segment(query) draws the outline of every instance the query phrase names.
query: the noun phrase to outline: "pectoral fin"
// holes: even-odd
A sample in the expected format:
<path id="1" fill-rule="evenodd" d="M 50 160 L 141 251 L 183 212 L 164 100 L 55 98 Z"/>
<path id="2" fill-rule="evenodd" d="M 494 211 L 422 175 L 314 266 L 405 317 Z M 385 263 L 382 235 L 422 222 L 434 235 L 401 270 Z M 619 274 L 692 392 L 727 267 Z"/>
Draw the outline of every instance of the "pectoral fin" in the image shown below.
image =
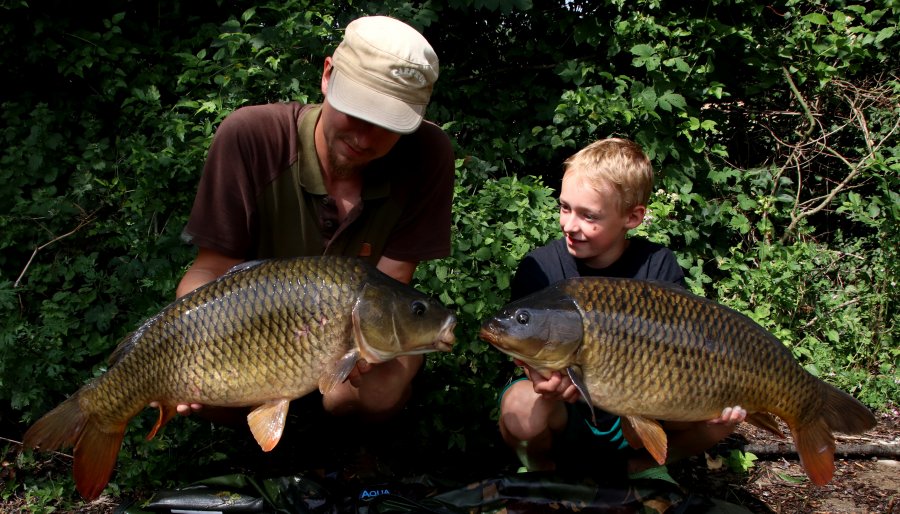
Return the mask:
<path id="1" fill-rule="evenodd" d="M 785 436 L 773 416 L 766 412 L 757 412 L 748 415 L 746 421 L 775 435 L 784 438 Z"/>
<path id="2" fill-rule="evenodd" d="M 590 408 L 591 414 L 591 421 L 596 427 L 596 417 L 593 403 L 588 390 L 585 384 L 580 370 L 570 366 L 571 367 L 566 368 L 568 376 Z"/>
<path id="3" fill-rule="evenodd" d="M 348 352 L 332 365 L 330 369 L 319 378 L 319 389 L 320 393 L 325 394 L 329 392 L 335 387 L 346 380 L 357 363 L 359 359 L 359 351 L 355 349 Z"/>
<path id="4" fill-rule="evenodd" d="M 258 407 L 249 413 L 247 417 L 249 428 L 263 451 L 267 452 L 273 449 L 279 441 L 283 431 L 289 406 L 289 399 L 283 399 L 268 402 Z"/>
<path id="5" fill-rule="evenodd" d="M 667 456 L 667 437 L 662 427 L 657 421 L 639 416 L 624 416 L 628 423 L 623 428 L 623 433 L 631 446 L 635 448 L 639 448 L 644 447 L 660 465 L 665 464 Z"/>

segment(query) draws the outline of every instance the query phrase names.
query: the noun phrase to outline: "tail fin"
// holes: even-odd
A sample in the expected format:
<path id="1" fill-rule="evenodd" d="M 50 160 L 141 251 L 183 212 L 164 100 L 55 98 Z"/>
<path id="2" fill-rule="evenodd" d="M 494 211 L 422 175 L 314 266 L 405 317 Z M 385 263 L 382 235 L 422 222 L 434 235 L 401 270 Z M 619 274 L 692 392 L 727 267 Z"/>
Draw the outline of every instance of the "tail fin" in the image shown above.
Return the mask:
<path id="1" fill-rule="evenodd" d="M 46 450 L 54 450 L 66 447 L 74 447 L 74 461 L 73 472 L 77 489 L 84 499 L 92 500 L 98 497 L 109 481 L 124 436 L 125 424 L 108 431 L 101 429 L 81 407 L 78 400 L 80 393 L 76 393 L 37 421 L 25 433 L 23 443 L 25 447 Z"/>
<path id="2" fill-rule="evenodd" d="M 819 417 L 806 424 L 798 427 L 790 426 L 801 464 L 813 483 L 821 486 L 827 484 L 832 478 L 834 471 L 834 462 L 835 442 L 824 417 Z"/>
<path id="3" fill-rule="evenodd" d="M 23 445 L 28 448 L 35 448 L 39 447 L 43 450 L 54 450 L 67 447 L 72 447 L 77 443 L 86 421 L 86 416 L 78 402 L 78 393 L 76 393 L 34 423 L 26 432 L 23 439 Z"/>
<path id="4" fill-rule="evenodd" d="M 825 404 L 819 416 L 805 425 L 791 428 L 801 463 L 812 481 L 818 485 L 825 485 L 831 480 L 834 470 L 834 454 L 836 447 L 832 431 L 849 434 L 861 433 L 875 426 L 876 419 L 870 410 L 850 395 L 824 382 L 821 382 L 826 396 Z"/>
<path id="5" fill-rule="evenodd" d="M 119 429 L 112 432 L 104 432 L 94 423 L 88 422 L 79 440 L 74 449 L 74 466 L 73 473 L 77 488 L 82 497 L 89 501 L 97 498 L 108 483 L 117 459 L 118 453 L 123 439 L 126 426 L 122 425 Z"/>
<path id="6" fill-rule="evenodd" d="M 830 430 L 846 434 L 856 434 L 864 432 L 874 427 L 876 423 L 876 419 L 872 412 L 864 405 L 847 393 L 828 384 L 823 382 L 827 395 L 822 414 Z"/>

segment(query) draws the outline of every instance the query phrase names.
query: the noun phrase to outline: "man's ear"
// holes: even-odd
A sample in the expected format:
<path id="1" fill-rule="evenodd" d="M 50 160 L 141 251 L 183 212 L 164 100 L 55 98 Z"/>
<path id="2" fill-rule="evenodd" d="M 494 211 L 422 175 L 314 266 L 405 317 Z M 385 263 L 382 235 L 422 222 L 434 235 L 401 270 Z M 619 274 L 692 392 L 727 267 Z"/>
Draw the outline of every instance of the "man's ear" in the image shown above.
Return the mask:
<path id="1" fill-rule="evenodd" d="M 321 80 L 321 89 L 323 96 L 327 96 L 328 85 L 331 75 L 333 68 L 333 61 L 331 56 L 325 58 L 323 68 L 323 72 Z"/>
<path id="2" fill-rule="evenodd" d="M 642 222 L 646 213 L 646 206 L 642 205 L 635 205 L 630 211 L 627 216 L 627 220 L 625 225 L 628 230 L 634 229 L 639 226 Z"/>

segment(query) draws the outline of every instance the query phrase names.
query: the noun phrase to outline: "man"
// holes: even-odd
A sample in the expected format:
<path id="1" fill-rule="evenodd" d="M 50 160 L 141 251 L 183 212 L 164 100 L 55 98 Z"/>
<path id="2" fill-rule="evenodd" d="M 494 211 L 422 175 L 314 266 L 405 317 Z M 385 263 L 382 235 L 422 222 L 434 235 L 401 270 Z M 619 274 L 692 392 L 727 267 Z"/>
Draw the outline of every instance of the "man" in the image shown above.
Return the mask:
<path id="1" fill-rule="evenodd" d="M 332 56 L 326 58 L 320 86 L 325 98 L 321 105 L 276 104 L 239 108 L 222 122 L 213 139 L 184 238 L 198 247 L 198 255 L 176 288 L 179 297 L 220 276 L 236 264 L 253 259 L 310 255 L 365 256 L 387 275 L 409 284 L 419 261 L 449 256 L 454 160 L 450 139 L 435 125 L 422 119 L 438 74 L 438 58 L 426 39 L 409 25 L 385 16 L 358 18 L 347 26 L 344 38 Z M 347 381 L 323 397 L 324 410 L 334 414 L 356 413 L 376 420 L 390 415 L 403 407 L 411 392 L 411 381 L 422 364 L 423 356 L 405 356 L 376 366 L 361 362 Z M 178 405 L 183 415 L 202 406 Z"/>

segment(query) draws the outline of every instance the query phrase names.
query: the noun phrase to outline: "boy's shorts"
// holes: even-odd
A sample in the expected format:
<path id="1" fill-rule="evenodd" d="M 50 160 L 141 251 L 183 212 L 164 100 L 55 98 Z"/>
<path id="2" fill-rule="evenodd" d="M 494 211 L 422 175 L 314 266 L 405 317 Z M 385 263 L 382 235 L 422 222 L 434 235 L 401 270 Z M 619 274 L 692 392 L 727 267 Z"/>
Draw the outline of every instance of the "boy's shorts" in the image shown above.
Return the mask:
<path id="1" fill-rule="evenodd" d="M 612 477 L 625 477 L 627 460 L 634 454 L 634 450 L 629 446 L 622 433 L 620 417 L 595 407 L 596 425 L 591 422 L 591 408 L 584 400 L 574 403 L 566 403 L 568 421 L 564 429 L 553 437 L 553 458 L 560 472 L 584 473 Z M 501 392 L 500 399 L 513 383 L 528 379 L 523 377 L 512 382 Z"/>

